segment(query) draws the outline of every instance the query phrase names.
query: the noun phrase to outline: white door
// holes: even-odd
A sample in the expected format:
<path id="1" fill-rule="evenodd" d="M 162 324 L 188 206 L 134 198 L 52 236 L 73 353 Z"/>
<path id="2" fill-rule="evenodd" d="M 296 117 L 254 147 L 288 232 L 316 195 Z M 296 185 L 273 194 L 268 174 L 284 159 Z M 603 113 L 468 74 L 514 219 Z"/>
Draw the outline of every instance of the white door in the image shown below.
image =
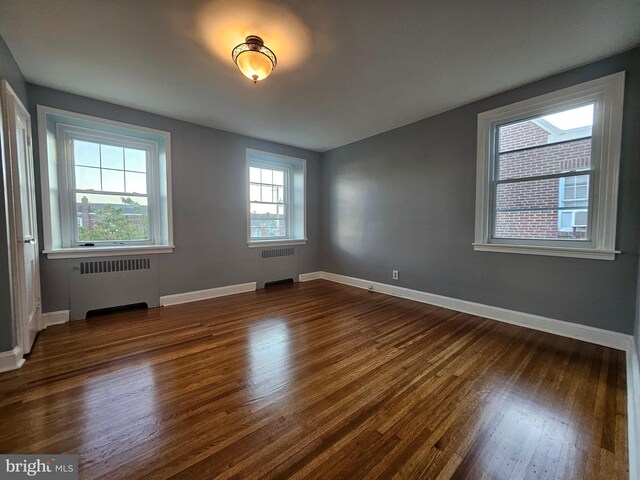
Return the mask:
<path id="1" fill-rule="evenodd" d="M 9 217 L 10 233 L 9 238 L 12 245 L 12 282 L 14 293 L 14 301 L 17 339 L 25 354 L 30 351 L 37 333 L 41 329 L 40 290 L 37 225 L 35 205 L 35 188 L 32 153 L 30 116 L 6 82 L 2 81 L 2 87 L 5 121 L 5 160 L 10 168 L 4 170 L 11 173 L 11 178 L 7 180 L 8 188 L 7 197 L 13 200 Z"/>

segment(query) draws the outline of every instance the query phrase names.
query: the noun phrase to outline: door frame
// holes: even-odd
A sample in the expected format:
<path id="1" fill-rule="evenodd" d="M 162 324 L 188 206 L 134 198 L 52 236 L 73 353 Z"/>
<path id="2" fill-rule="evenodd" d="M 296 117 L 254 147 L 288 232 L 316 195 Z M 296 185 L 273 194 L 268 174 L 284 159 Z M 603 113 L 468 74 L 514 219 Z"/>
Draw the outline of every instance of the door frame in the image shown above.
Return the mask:
<path id="1" fill-rule="evenodd" d="M 3 78 L 0 82 L 0 102 L 2 121 L 2 130 L 4 151 L 2 152 L 5 193 L 5 209 L 7 216 L 9 262 L 10 266 L 9 275 L 9 280 L 11 291 L 11 307 L 16 343 L 22 354 L 28 353 L 31 347 L 28 343 L 28 327 L 24 324 L 26 317 L 21 310 L 23 306 L 21 286 L 24 276 L 24 263 L 21 259 L 22 211 L 19 186 L 19 173 L 17 161 L 17 146 L 14 139 L 16 109 L 20 110 L 27 119 L 28 127 L 28 144 L 27 153 L 31 167 L 29 174 L 35 190 L 31 126 L 31 116 L 7 81 Z M 33 211 L 33 217 L 36 222 L 34 234 L 36 245 L 36 283 L 37 331 L 42 330 L 44 326 L 42 316 L 41 305 L 39 265 L 39 244 L 37 232 L 37 212 Z M 35 209 L 35 198 L 33 208 Z"/>

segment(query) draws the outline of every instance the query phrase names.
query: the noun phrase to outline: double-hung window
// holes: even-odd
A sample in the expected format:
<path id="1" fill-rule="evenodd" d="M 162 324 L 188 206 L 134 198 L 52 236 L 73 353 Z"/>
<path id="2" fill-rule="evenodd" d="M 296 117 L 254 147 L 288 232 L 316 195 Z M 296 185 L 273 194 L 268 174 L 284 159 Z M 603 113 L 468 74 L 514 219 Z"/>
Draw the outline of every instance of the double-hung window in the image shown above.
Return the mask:
<path id="1" fill-rule="evenodd" d="M 478 118 L 478 153 L 475 250 L 550 255 L 613 260 L 615 256 L 615 227 L 624 81 L 624 73 L 620 73 L 480 114 Z"/>
<path id="2" fill-rule="evenodd" d="M 75 214 L 75 221 L 65 222 L 72 228 L 68 233 L 71 245 L 85 245 L 89 243 L 104 245 L 151 244 L 155 232 L 157 208 L 153 201 L 153 192 L 156 188 L 151 159 L 155 157 L 155 145 L 151 142 L 137 141 L 131 138 L 85 132 L 66 126 L 58 126 L 59 135 L 64 137 L 67 174 L 70 195 L 61 201 L 69 200 L 72 205 L 63 209 L 65 214 Z"/>
<path id="3" fill-rule="evenodd" d="M 170 252 L 172 248 L 170 217 L 170 194 L 169 137 L 167 133 L 39 106 L 41 160 L 45 241 L 45 251 L 51 258 L 129 254 L 139 251 L 161 253 Z"/>
<path id="4" fill-rule="evenodd" d="M 248 186 L 248 246 L 258 246 L 262 245 L 302 243 L 306 242 L 305 221 L 305 171 L 306 165 L 304 160 L 253 150 L 247 150 Z"/>

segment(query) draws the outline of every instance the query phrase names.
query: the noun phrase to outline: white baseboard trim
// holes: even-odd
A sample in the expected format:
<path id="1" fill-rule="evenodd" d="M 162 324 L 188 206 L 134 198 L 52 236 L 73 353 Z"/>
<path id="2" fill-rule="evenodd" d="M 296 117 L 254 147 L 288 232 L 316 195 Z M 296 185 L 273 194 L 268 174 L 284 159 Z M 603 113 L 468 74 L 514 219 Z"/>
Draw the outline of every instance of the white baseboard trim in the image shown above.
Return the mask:
<path id="1" fill-rule="evenodd" d="M 299 275 L 299 282 L 304 282 L 313 280 L 322 279 L 323 278 L 322 274 L 325 272 L 312 272 L 308 273 L 304 273 Z"/>
<path id="2" fill-rule="evenodd" d="M 246 283 L 226 286 L 202 290 L 162 296 L 160 298 L 160 306 L 168 306 L 181 304 L 204 300 L 224 296 L 247 292 L 256 290 L 257 282 Z"/>
<path id="3" fill-rule="evenodd" d="M 44 328 L 46 328 L 49 326 L 61 324 L 69 322 L 70 316 L 70 310 L 62 310 L 64 311 L 47 312 L 42 314 L 42 317 Z"/>
<path id="4" fill-rule="evenodd" d="M 626 355 L 627 365 L 627 400 L 628 432 L 629 466 L 629 479 L 640 479 L 640 364 L 634 341 L 632 343 Z"/>
<path id="5" fill-rule="evenodd" d="M 319 278 L 335 282 L 417 301 L 499 321 L 554 334 L 626 351 L 631 348 L 633 337 L 625 334 L 521 312 L 477 303 L 392 285 L 355 278 L 327 272 L 315 272 L 307 275 L 312 278 Z"/>
<path id="6" fill-rule="evenodd" d="M 24 363 L 23 353 L 20 347 L 16 346 L 10 351 L 0 352 L 0 373 L 20 368 Z"/>

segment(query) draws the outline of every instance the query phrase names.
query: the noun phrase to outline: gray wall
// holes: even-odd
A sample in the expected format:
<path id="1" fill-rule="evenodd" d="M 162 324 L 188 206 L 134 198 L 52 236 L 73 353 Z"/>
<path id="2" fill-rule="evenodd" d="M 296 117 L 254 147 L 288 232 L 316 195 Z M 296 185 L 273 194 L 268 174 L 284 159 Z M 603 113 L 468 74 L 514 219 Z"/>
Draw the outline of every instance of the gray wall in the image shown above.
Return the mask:
<path id="1" fill-rule="evenodd" d="M 639 119 L 640 113 L 640 48 L 590 65 L 566 72 L 328 152 L 323 154 L 323 270 L 331 272 L 371 280 L 625 333 L 633 333 L 638 272 L 640 177 Z M 477 114 L 481 112 L 622 70 L 627 70 L 617 236 L 617 248 L 623 252 L 615 261 L 605 261 L 483 252 L 474 252 Z M 392 269 L 400 270 L 400 281 L 394 282 L 391 278 Z"/>
<path id="2" fill-rule="evenodd" d="M 634 337 L 636 353 L 638 357 L 639 365 L 640 363 L 640 265 L 639 267 L 639 271 L 637 287 L 636 306 L 636 312 L 634 330 Z"/>
<path id="3" fill-rule="evenodd" d="M 0 168 L 0 352 L 10 350 L 16 345 L 11 316 L 11 294 L 9 280 L 9 254 L 7 240 L 7 226 L 5 190 L 4 185 L 3 168 Z M 2 37 L 0 37 L 0 78 L 7 80 L 22 102 L 27 105 L 26 88 L 24 77 Z M 0 161 L 0 166 L 4 162 Z"/>
<path id="4" fill-rule="evenodd" d="M 38 104 L 171 132 L 172 154 L 173 222 L 175 250 L 173 254 L 158 254 L 160 295 L 172 294 L 256 281 L 258 267 L 258 249 L 249 249 L 246 244 L 246 214 L 245 191 L 246 147 L 307 159 L 307 224 L 309 243 L 304 246 L 296 246 L 300 273 L 320 270 L 320 176 L 319 153 L 312 152 L 196 125 L 132 109 L 34 85 L 28 85 L 29 109 L 32 115 L 34 136 L 37 132 L 36 105 Z M 41 256 L 43 311 L 67 310 L 69 306 L 69 260 L 50 260 Z M 40 182 L 37 142 L 33 142 L 38 186 Z M 38 224 L 42 225 L 40 209 Z"/>

